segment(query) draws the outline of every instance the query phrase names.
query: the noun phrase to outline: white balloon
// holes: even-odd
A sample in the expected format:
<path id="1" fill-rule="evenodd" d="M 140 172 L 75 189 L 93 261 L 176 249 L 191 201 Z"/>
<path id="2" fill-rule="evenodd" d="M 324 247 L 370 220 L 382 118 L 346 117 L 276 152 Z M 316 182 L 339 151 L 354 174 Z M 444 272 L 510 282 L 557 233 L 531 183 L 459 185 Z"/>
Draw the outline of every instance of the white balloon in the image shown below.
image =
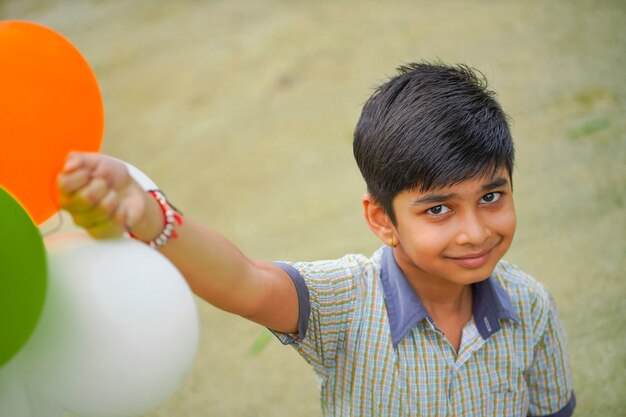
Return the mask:
<path id="1" fill-rule="evenodd" d="M 16 356 L 11 361 L 0 368 L 0 417 L 32 417 L 31 408 L 29 402 L 25 383 L 19 369 L 16 365 Z"/>
<path id="2" fill-rule="evenodd" d="M 61 417 L 65 414 L 63 408 L 59 405 L 49 401 L 42 397 L 41 394 L 34 390 L 26 383 L 29 357 L 25 353 L 25 349 L 23 349 L 0 369 L 0 417 Z"/>
<path id="3" fill-rule="evenodd" d="M 25 347 L 20 350 L 10 361 L 0 368 L 0 417 L 62 417 L 64 414 L 64 409 L 59 405 L 44 398 L 36 389 L 28 385 L 28 370 L 32 364 L 28 361 L 32 361 L 33 357 L 28 352 L 29 350 Z M 26 347 L 32 342 L 28 341 Z"/>
<path id="4" fill-rule="evenodd" d="M 154 183 L 150 177 L 149 177 L 143 172 L 131 164 L 125 161 L 119 160 L 126 165 L 130 175 L 136 180 L 143 189 L 147 191 L 150 190 L 155 190 L 159 187 Z"/>
<path id="5" fill-rule="evenodd" d="M 65 411 L 63 407 L 45 398 L 39 392 L 33 391 L 29 386 L 27 390 L 28 400 L 29 404 L 32 411 L 32 417 L 62 417 L 65 415 Z"/>
<path id="6" fill-rule="evenodd" d="M 41 392 L 43 397 L 62 405 L 69 411 L 82 417 L 123 417 L 142 414 L 166 400 L 179 386 L 192 365 L 198 345 L 198 318 L 192 293 L 180 273 L 164 256 L 142 243 L 129 239 L 95 241 L 82 232 L 53 235 L 45 240 L 49 259 L 49 284 L 47 297 L 40 323 L 26 348 L 33 359 L 28 383 Z"/>
<path id="7" fill-rule="evenodd" d="M 31 409 L 29 403 L 25 385 L 22 381 L 11 376 L 0 370 L 0 417 L 32 417 Z"/>

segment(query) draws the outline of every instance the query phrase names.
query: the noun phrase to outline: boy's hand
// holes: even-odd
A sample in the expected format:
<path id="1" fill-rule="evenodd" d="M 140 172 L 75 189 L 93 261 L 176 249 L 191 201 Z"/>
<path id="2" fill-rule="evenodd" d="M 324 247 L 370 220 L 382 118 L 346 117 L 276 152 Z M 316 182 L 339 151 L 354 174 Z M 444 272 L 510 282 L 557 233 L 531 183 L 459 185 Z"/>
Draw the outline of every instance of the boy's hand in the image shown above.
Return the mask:
<path id="1" fill-rule="evenodd" d="M 92 153 L 70 153 L 66 161 L 63 172 L 58 176 L 58 181 L 61 207 L 71 214 L 76 224 L 86 229 L 91 236 L 98 239 L 119 237 L 129 228 L 135 230 L 135 226 L 142 231 L 146 241 L 150 240 L 159 233 L 158 226 L 153 229 L 147 223 L 146 210 L 150 203 L 149 196 L 130 175 L 124 163 L 105 155 Z M 153 236 L 145 236 L 146 232 Z"/>

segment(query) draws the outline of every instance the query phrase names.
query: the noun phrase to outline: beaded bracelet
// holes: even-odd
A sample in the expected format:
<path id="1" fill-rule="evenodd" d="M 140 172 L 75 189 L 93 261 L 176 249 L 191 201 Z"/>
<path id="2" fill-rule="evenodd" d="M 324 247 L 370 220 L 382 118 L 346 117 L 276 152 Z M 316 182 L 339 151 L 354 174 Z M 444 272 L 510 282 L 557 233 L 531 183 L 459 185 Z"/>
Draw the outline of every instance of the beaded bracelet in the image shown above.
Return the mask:
<path id="1" fill-rule="evenodd" d="M 179 237 L 174 229 L 176 224 L 182 225 L 182 217 L 178 211 L 170 204 L 164 194 L 159 190 L 149 190 L 148 193 L 154 197 L 161 207 L 164 217 L 164 226 L 160 234 L 153 240 L 149 242 L 143 242 L 156 249 L 163 247 L 168 243 L 170 239 L 174 239 Z M 130 232 L 130 236 L 136 239 L 138 238 Z"/>

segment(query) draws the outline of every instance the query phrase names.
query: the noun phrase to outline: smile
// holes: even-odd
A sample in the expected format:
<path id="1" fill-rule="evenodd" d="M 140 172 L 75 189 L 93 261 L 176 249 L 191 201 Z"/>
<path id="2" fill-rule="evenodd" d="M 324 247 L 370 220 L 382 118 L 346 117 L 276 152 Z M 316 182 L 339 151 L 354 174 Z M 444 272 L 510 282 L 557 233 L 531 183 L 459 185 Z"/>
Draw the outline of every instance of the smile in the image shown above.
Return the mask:
<path id="1" fill-rule="evenodd" d="M 448 257 L 462 267 L 472 269 L 479 268 L 485 265 L 488 261 L 493 248 L 490 249 L 468 254 L 460 256 Z"/>

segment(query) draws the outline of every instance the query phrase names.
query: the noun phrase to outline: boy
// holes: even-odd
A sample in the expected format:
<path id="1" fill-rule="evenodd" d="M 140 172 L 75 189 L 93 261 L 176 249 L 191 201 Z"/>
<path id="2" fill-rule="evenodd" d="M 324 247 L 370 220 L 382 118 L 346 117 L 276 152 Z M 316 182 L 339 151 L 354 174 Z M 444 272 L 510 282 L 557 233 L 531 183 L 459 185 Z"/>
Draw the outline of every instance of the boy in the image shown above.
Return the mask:
<path id="1" fill-rule="evenodd" d="M 553 300 L 544 288 L 529 276 L 501 259 L 512 242 L 516 223 L 512 194 L 513 145 L 506 116 L 485 84 L 468 67 L 421 63 L 400 67 L 398 75 L 382 85 L 366 103 L 354 135 L 354 155 L 368 187 L 363 199 L 364 216 L 371 230 L 386 244 L 370 258 L 352 254 L 336 260 L 304 263 L 271 263 L 247 258 L 227 239 L 187 218 L 177 222 L 166 199 L 159 193 L 148 194 L 130 177 L 124 165 L 103 155 L 71 154 L 59 179 L 63 207 L 72 213 L 75 221 L 97 238 L 118 237 L 125 231 L 157 248 L 179 268 L 196 294 L 218 307 L 240 315 L 272 329 L 283 343 L 292 344 L 320 375 L 323 414 L 329 416 L 481 416 L 572 415 L 575 405 L 563 330 Z"/>

